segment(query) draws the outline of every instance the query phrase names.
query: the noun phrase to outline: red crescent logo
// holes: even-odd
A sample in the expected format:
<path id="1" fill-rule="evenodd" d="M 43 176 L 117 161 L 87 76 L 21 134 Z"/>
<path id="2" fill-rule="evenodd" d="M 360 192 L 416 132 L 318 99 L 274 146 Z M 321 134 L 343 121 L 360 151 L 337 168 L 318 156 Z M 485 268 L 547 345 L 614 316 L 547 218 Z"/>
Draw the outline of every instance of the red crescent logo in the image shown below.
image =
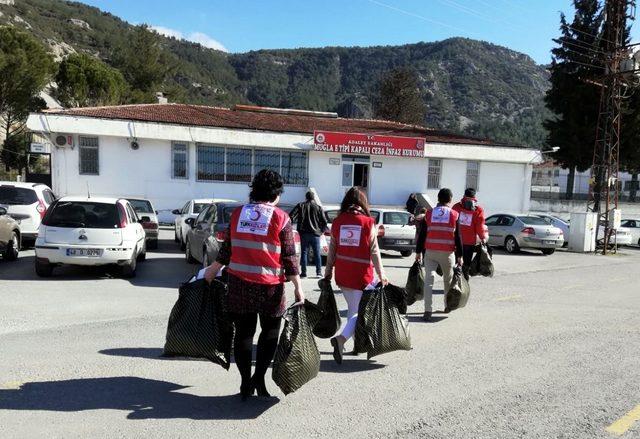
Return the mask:
<path id="1" fill-rule="evenodd" d="M 350 230 L 348 232 L 348 236 L 346 237 L 350 238 L 348 239 L 353 238 L 354 234 L 354 232 Z"/>
<path id="2" fill-rule="evenodd" d="M 257 215 L 254 217 L 253 218 L 250 214 L 250 220 L 253 221 L 258 221 L 260 219 L 261 215 L 261 213 L 257 210 L 253 212 Z"/>

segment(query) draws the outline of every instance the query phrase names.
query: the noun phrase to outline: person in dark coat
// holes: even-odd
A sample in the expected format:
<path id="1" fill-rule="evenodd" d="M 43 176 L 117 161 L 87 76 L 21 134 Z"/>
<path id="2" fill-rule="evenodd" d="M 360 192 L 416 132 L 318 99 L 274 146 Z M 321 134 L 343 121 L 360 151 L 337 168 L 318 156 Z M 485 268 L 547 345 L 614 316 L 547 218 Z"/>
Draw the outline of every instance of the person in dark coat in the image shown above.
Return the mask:
<path id="1" fill-rule="evenodd" d="M 295 206 L 290 215 L 291 221 L 297 225 L 297 230 L 300 235 L 301 245 L 301 258 L 300 262 L 301 272 L 301 278 L 307 277 L 307 271 L 309 248 L 313 249 L 315 261 L 316 276 L 321 278 L 322 272 L 322 267 L 320 237 L 328 228 L 327 221 L 322 207 L 316 202 L 314 193 L 311 190 L 306 193 L 305 201 Z"/>
<path id="2" fill-rule="evenodd" d="M 413 215 L 414 214 L 416 213 L 416 207 L 417 209 L 419 203 L 417 197 L 415 193 L 411 193 L 408 198 L 406 204 L 406 210 Z"/>

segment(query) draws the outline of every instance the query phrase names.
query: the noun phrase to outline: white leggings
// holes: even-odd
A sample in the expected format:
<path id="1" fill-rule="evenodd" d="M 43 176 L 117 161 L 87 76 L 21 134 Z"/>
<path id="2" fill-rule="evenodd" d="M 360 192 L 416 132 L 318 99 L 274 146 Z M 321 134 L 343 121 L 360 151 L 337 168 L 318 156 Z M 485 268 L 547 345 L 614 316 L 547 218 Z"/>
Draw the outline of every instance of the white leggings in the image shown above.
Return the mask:
<path id="1" fill-rule="evenodd" d="M 338 286 L 342 292 L 344 298 L 347 303 L 348 310 L 347 311 L 347 320 L 341 334 L 346 340 L 353 336 L 355 330 L 358 314 L 358 310 L 363 291 Z"/>

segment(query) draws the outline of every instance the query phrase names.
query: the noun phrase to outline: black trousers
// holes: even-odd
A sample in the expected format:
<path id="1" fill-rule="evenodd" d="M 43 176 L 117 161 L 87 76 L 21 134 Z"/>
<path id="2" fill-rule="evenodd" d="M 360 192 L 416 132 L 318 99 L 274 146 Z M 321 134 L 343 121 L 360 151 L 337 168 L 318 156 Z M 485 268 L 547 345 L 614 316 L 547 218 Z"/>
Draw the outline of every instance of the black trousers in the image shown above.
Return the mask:
<path id="1" fill-rule="evenodd" d="M 471 264 L 477 245 L 468 245 L 464 244 L 463 247 L 463 272 L 468 279 Z"/>
<path id="2" fill-rule="evenodd" d="M 234 356 L 236 365 L 240 373 L 243 383 L 246 383 L 251 377 L 251 371 L 253 347 L 253 341 L 256 330 L 258 315 L 260 320 L 261 330 L 257 345 L 256 364 L 254 375 L 260 380 L 263 379 L 274 356 L 277 346 L 280 329 L 281 317 L 272 317 L 264 314 L 252 313 L 234 314 L 232 316 L 235 328 L 234 349 Z"/>

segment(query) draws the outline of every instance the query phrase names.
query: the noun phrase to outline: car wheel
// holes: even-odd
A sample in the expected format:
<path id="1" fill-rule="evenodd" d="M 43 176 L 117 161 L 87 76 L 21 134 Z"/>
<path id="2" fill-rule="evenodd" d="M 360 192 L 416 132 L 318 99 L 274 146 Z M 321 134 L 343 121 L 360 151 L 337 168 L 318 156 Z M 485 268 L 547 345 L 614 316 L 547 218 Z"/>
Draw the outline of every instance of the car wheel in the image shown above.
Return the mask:
<path id="1" fill-rule="evenodd" d="M 121 276 L 125 278 L 133 278 L 136 276 L 137 262 L 136 252 L 134 250 L 134 252 L 131 259 L 127 264 L 122 266 L 121 269 Z"/>
<path id="2" fill-rule="evenodd" d="M 140 262 L 142 262 L 146 260 L 146 249 L 147 251 L 146 241 L 141 252 L 137 257 L 137 261 Z"/>
<path id="3" fill-rule="evenodd" d="M 518 243 L 516 239 L 512 236 L 508 236 L 505 241 L 504 247 L 505 245 L 505 247 L 506 252 L 511 254 L 519 252 L 520 248 Z"/>
<path id="4" fill-rule="evenodd" d="M 185 247 L 185 252 L 186 262 L 190 264 L 192 264 L 196 262 L 191 253 L 190 246 L 188 239 L 187 240 Z"/>
<path id="5" fill-rule="evenodd" d="M 413 251 L 409 250 L 404 250 L 406 251 L 401 251 L 400 253 L 402 257 L 408 257 L 412 255 Z"/>
<path id="6" fill-rule="evenodd" d="M 545 255 L 553 255 L 551 254 L 555 253 L 555 249 L 543 249 L 541 250 L 544 256 Z"/>
<path id="7" fill-rule="evenodd" d="M 14 261 L 18 259 L 19 252 L 20 248 L 20 243 L 18 235 L 16 232 L 13 232 L 10 240 L 7 244 L 7 246 L 3 254 L 3 259 L 7 261 Z"/>
<path id="8" fill-rule="evenodd" d="M 179 240 L 180 244 L 180 249 L 184 252 L 187 246 L 186 243 L 182 238 L 182 236 L 181 235 Z"/>
<path id="9" fill-rule="evenodd" d="M 178 233 L 176 228 L 174 228 L 174 242 L 178 243 L 180 241 L 179 238 Z"/>
<path id="10" fill-rule="evenodd" d="M 51 264 L 42 262 L 37 258 L 36 257 L 35 264 L 35 268 L 36 274 L 40 277 L 49 277 L 51 276 L 53 271 L 53 267 Z"/>

